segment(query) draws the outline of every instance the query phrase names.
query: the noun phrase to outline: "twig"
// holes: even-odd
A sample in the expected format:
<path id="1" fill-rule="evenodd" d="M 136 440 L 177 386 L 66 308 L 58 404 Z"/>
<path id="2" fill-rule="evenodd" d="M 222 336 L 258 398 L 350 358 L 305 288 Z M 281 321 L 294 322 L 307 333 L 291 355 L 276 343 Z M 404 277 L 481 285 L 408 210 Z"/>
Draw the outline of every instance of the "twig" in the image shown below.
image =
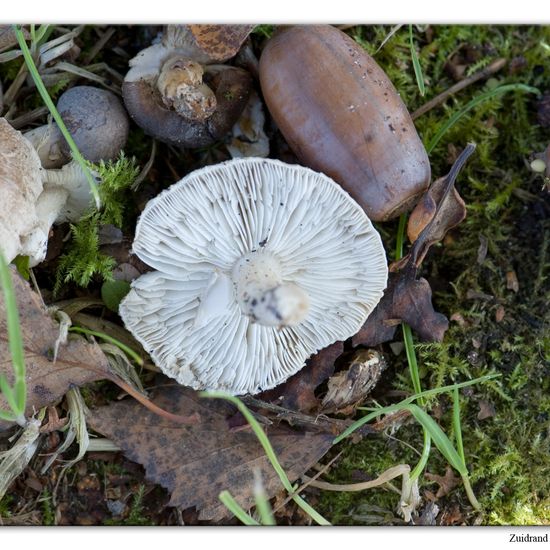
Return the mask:
<path id="1" fill-rule="evenodd" d="M 24 127 L 47 114 L 48 112 L 48 108 L 44 106 L 41 106 L 29 112 L 27 112 L 11 120 L 8 119 L 11 126 L 17 130 Z"/>
<path id="2" fill-rule="evenodd" d="M 341 451 L 334 457 L 325 465 L 311 478 L 310 478 L 300 486 L 281 503 L 272 511 L 275 513 L 282 508 L 288 504 L 292 499 L 293 495 L 302 493 L 304 490 L 322 475 L 327 472 L 335 461 L 342 455 L 344 451 Z"/>
<path id="3" fill-rule="evenodd" d="M 83 61 L 84 65 L 89 65 L 95 57 L 103 48 L 109 40 L 116 32 L 116 27 L 111 27 L 106 30 L 95 44 L 86 57 Z"/>
<path id="4" fill-rule="evenodd" d="M 246 405 L 257 408 L 264 409 L 277 414 L 277 419 L 286 420 L 291 425 L 300 425 L 309 427 L 317 431 L 332 433 L 338 433 L 350 425 L 350 421 L 341 420 L 330 418 L 324 415 L 320 415 L 315 417 L 306 415 L 296 411 L 291 410 L 266 402 L 254 398 L 250 396 L 242 397 L 242 400 Z"/>
<path id="5" fill-rule="evenodd" d="M 483 69 L 464 79 L 458 82 L 426 103 L 418 109 L 412 113 L 411 118 L 414 120 L 418 118 L 430 110 L 446 101 L 451 96 L 463 89 L 479 80 L 484 79 L 494 74 L 502 69 L 507 64 L 507 59 L 501 58 L 496 60 Z"/>
<path id="6" fill-rule="evenodd" d="M 4 106 L 9 108 L 14 101 L 21 87 L 24 83 L 28 74 L 26 63 L 23 62 L 14 80 L 10 86 L 7 90 L 4 95 Z"/>

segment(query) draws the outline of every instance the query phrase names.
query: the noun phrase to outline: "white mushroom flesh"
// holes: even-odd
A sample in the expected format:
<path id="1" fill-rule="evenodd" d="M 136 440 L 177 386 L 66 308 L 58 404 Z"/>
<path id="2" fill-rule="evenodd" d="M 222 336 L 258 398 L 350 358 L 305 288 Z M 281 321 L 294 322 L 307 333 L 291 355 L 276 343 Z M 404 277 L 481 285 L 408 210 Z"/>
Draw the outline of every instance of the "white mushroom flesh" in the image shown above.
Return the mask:
<path id="1" fill-rule="evenodd" d="M 358 331 L 381 298 L 387 279 L 387 264 L 380 237 L 362 209 L 329 177 L 298 166 L 292 166 L 273 160 L 248 158 L 234 160 L 194 172 L 149 202 L 138 223 L 133 251 L 155 270 L 140 277 L 121 305 L 120 312 L 125 323 L 163 371 L 183 384 L 199 389 L 222 389 L 234 394 L 255 393 L 276 386 L 301 369 L 312 354 L 336 341 L 347 339 Z"/>

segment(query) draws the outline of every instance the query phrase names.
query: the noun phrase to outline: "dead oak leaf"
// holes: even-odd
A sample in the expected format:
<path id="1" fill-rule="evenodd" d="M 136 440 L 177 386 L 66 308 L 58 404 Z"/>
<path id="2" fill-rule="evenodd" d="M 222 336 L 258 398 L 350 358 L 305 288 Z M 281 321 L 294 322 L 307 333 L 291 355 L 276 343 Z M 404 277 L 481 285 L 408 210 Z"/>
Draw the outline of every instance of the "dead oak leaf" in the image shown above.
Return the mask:
<path id="1" fill-rule="evenodd" d="M 460 478 L 454 475 L 453 467 L 447 466 L 446 471 L 444 476 L 433 474 L 426 472 L 424 477 L 429 481 L 437 483 L 439 486 L 438 490 L 436 494 L 436 498 L 441 498 L 449 494 L 460 482 Z"/>
<path id="2" fill-rule="evenodd" d="M 417 279 L 417 271 L 432 244 L 441 240 L 449 229 L 462 221 L 466 213 L 464 203 L 454 188 L 455 182 L 460 170 L 475 149 L 475 145 L 469 143 L 455 162 L 448 175 L 437 180 L 429 189 L 411 215 L 408 232 L 413 244 L 409 253 L 389 267 L 391 272 L 387 288 L 382 299 L 359 332 L 353 339 L 353 345 L 376 346 L 393 338 L 397 325 L 401 322 L 406 322 L 424 341 L 441 341 L 448 327 L 448 322 L 445 316 L 436 312 L 432 304 L 432 292 L 427 279 Z"/>
<path id="3" fill-rule="evenodd" d="M 224 401 L 201 398 L 191 389 L 171 383 L 157 388 L 154 395 L 155 402 L 174 413 L 185 416 L 198 412 L 202 421 L 194 425 L 175 424 L 142 408 L 137 402 L 127 400 L 91 411 L 89 422 L 90 427 L 112 440 L 120 447 L 128 458 L 144 466 L 147 479 L 164 487 L 172 494 L 169 505 L 181 508 L 195 507 L 200 511 L 199 520 L 220 521 L 230 513 L 218 500 L 219 492 L 228 489 L 240 505 L 247 509 L 254 505 L 253 489 L 255 468 L 259 470 L 269 499 L 279 492 L 282 486 L 255 435 L 249 430 L 229 430 L 227 419 L 235 414 L 235 409 Z M 291 481 L 297 479 L 323 456 L 332 445 L 333 436 L 328 434 L 299 433 L 282 427 L 269 427 L 266 431 L 279 460 Z"/>
<path id="4" fill-rule="evenodd" d="M 392 270 L 397 270 L 410 263 L 416 267 L 420 265 L 430 247 L 435 243 L 441 241 L 449 230 L 459 224 L 466 216 L 465 204 L 455 188 L 455 183 L 460 171 L 475 149 L 475 144 L 468 144 L 453 165 L 449 173 L 433 183 L 414 209 L 410 216 L 407 230 L 409 238 L 413 245 L 410 253 L 398 262 L 393 264 Z"/>
<path id="5" fill-rule="evenodd" d="M 283 407 L 305 413 L 319 408 L 321 402 L 315 395 L 315 389 L 332 375 L 335 369 L 335 360 L 343 354 L 344 346 L 343 342 L 337 342 L 317 352 L 309 359 L 306 366 L 284 383 L 271 390 L 261 393 L 257 398 L 265 401 L 274 402 Z"/>
<path id="6" fill-rule="evenodd" d="M 87 383 L 109 377 L 109 365 L 105 356 L 97 344 L 89 343 L 84 339 L 76 335 L 71 335 L 66 345 L 61 345 L 54 364 L 53 353 L 59 334 L 59 325 L 45 309 L 39 296 L 33 291 L 28 283 L 12 268 L 12 281 L 18 307 L 26 368 L 27 398 L 26 415 L 32 415 L 34 411 L 52 403 L 64 395 L 72 386 L 81 386 Z M 13 384 L 13 373 L 7 333 L 7 322 L 3 295 L 0 291 L 0 372 L 6 376 L 9 382 Z M 0 409 L 7 410 L 8 406 L 4 397 L 0 394 Z M 11 426 L 8 422 L 0 421 L 0 430 Z"/>
<path id="7" fill-rule="evenodd" d="M 407 323 L 418 335 L 422 340 L 441 342 L 448 327 L 448 320 L 444 315 L 436 312 L 432 304 L 432 292 L 428 282 L 425 278 L 416 279 L 416 268 L 408 267 L 399 273 L 390 275 L 388 286 L 382 299 L 361 329 L 353 338 L 353 346 L 362 345 L 373 347 L 393 339 L 397 326 L 401 322 Z"/>

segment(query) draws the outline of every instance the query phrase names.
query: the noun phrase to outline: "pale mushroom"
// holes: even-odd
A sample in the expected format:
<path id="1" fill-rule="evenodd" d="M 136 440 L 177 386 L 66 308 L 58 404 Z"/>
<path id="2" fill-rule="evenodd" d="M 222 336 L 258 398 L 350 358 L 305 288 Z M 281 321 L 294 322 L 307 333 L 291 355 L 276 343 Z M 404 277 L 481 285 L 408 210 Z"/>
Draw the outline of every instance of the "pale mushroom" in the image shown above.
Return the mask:
<path id="1" fill-rule="evenodd" d="M 274 387 L 301 369 L 312 354 L 336 341 L 348 339 L 358 331 L 381 298 L 387 279 L 387 264 L 380 237 L 359 205 L 329 177 L 303 167 L 266 159 L 246 158 L 215 165 L 193 172 L 148 203 L 138 222 L 133 249 L 140 259 L 155 269 L 133 282 L 133 288 L 121 304 L 119 311 L 126 326 L 141 343 L 164 373 L 181 383 L 197 389 L 221 389 L 234 394 L 254 393 Z"/>
<path id="2" fill-rule="evenodd" d="M 59 170 L 43 170 L 39 156 L 31 142 L 9 124 L 4 118 L 0 118 L 0 208 L 0 246 L 9 263 L 18 255 L 29 256 L 30 267 L 35 266 L 45 258 L 49 232 L 54 222 L 77 221 L 89 206 L 91 200 L 88 182 L 79 166 L 73 160 Z"/>

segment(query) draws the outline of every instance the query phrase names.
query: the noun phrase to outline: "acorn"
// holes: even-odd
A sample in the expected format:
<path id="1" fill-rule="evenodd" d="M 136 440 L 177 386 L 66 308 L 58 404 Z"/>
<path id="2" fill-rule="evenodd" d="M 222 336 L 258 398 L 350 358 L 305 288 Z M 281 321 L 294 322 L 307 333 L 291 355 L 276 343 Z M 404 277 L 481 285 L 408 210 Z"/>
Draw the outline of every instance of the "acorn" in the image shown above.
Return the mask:
<path id="1" fill-rule="evenodd" d="M 267 42 L 260 59 L 260 82 L 266 104 L 275 122 L 290 146 L 302 163 L 333 178 L 361 205 L 372 220 L 381 221 L 391 219 L 410 209 L 427 188 L 430 180 L 430 166 L 426 151 L 417 133 L 409 113 L 394 86 L 381 68 L 355 41 L 336 28 L 328 25 L 284 27 Z"/>

